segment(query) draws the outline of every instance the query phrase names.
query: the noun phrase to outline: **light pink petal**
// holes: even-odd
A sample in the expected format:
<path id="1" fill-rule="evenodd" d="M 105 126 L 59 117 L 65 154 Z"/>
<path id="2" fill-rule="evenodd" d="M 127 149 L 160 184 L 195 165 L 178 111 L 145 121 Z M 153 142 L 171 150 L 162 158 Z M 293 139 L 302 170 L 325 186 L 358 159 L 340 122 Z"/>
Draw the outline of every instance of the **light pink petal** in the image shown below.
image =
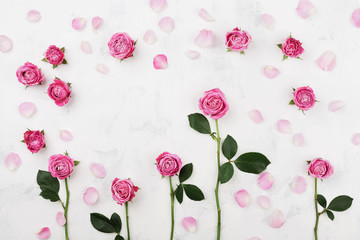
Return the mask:
<path id="1" fill-rule="evenodd" d="M 37 233 L 38 239 L 45 240 L 43 239 L 48 239 L 50 237 L 51 233 L 49 228 L 47 227 L 45 227 L 41 229 L 39 233 Z"/>
<path id="2" fill-rule="evenodd" d="M 65 217 L 63 212 L 59 211 L 60 212 L 57 212 L 56 216 L 56 220 L 57 224 L 61 226 L 65 225 L 66 221 Z"/>
<path id="3" fill-rule="evenodd" d="M 193 50 L 190 50 L 186 51 L 186 56 L 190 59 L 194 60 L 199 58 L 200 57 L 200 53 L 197 51 Z"/>
<path id="4" fill-rule="evenodd" d="M 86 23 L 86 19 L 84 18 L 74 18 L 72 22 L 72 27 L 76 30 L 81 30 L 85 27 Z"/>
<path id="5" fill-rule="evenodd" d="M 265 209 L 269 209 L 271 204 L 269 197 L 262 195 L 260 197 L 259 195 L 257 199 L 257 203 L 261 208 Z"/>
<path id="6" fill-rule="evenodd" d="M 22 162 L 20 157 L 17 153 L 11 152 L 5 156 L 4 161 L 6 167 L 10 170 L 15 170 L 20 166 Z"/>
<path id="7" fill-rule="evenodd" d="M 167 32 L 171 32 L 173 30 L 174 26 L 174 20 L 170 17 L 163 17 L 159 22 L 159 26 L 162 31 Z"/>
<path id="8" fill-rule="evenodd" d="M 250 196 L 246 190 L 242 190 L 238 191 L 235 195 L 235 199 L 237 202 L 239 206 L 243 208 L 247 206 L 251 203 L 251 199 Z"/>
<path id="9" fill-rule="evenodd" d="M 304 137 L 302 133 L 295 133 L 293 137 L 293 145 L 297 147 L 302 146 L 303 146 L 304 142 Z"/>
<path id="10" fill-rule="evenodd" d="M 106 75 L 110 72 L 109 71 L 108 67 L 104 64 L 97 64 L 96 66 L 96 70 L 101 73 Z"/>
<path id="11" fill-rule="evenodd" d="M 258 124 L 262 123 L 263 122 L 263 118 L 261 112 L 259 110 L 255 109 L 254 109 L 250 111 L 249 112 L 249 116 L 253 122 L 257 123 Z"/>
<path id="12" fill-rule="evenodd" d="M 92 26 L 94 31 L 98 30 L 101 26 L 103 22 L 102 18 L 98 16 L 94 17 L 93 16 L 92 22 Z"/>
<path id="13" fill-rule="evenodd" d="M 69 141 L 73 140 L 73 136 L 70 131 L 66 130 L 60 130 L 59 132 L 59 136 L 61 140 L 65 141 Z"/>
<path id="14" fill-rule="evenodd" d="M 100 178 L 104 178 L 106 175 L 106 171 L 103 165 L 99 163 L 92 163 L 90 166 L 90 170 L 94 176 Z"/>
<path id="15" fill-rule="evenodd" d="M 325 71 L 332 71 L 336 65 L 336 55 L 331 51 L 326 51 L 317 59 L 317 63 L 320 68 Z"/>
<path id="16" fill-rule="evenodd" d="M 252 237 L 247 240 L 262 240 L 258 237 Z"/>
<path id="17" fill-rule="evenodd" d="M 276 68 L 272 66 L 268 65 L 266 65 L 263 70 L 265 76 L 270 79 L 277 77 L 279 75 L 280 71 Z"/>
<path id="18" fill-rule="evenodd" d="M 144 34 L 143 39 L 146 43 L 147 43 L 151 45 L 152 44 L 156 41 L 156 37 L 155 33 L 151 30 L 149 30 Z"/>
<path id="19" fill-rule="evenodd" d="M 166 0 L 150 0 L 150 6 L 153 11 L 157 13 L 161 12 L 166 5 Z"/>
<path id="20" fill-rule="evenodd" d="M 40 12 L 39 12 L 36 10 L 30 10 L 27 15 L 27 20 L 30 22 L 38 22 L 41 18 Z"/>
<path id="21" fill-rule="evenodd" d="M 268 224 L 269 222 L 270 227 L 275 228 L 280 228 L 285 222 L 285 217 L 281 210 L 277 210 L 273 212 L 272 215 L 270 215 Z"/>
<path id="22" fill-rule="evenodd" d="M 261 17 L 262 22 L 266 28 L 269 28 L 267 29 L 272 30 L 274 27 L 274 23 L 275 21 L 272 15 L 268 14 L 264 13 L 266 14 L 262 14 Z"/>
<path id="23" fill-rule="evenodd" d="M 85 204 L 89 205 L 93 205 L 94 204 L 98 201 L 99 195 L 97 190 L 93 187 L 89 187 L 85 192 L 83 196 L 83 200 Z"/>
<path id="24" fill-rule="evenodd" d="M 206 48 L 209 47 L 213 46 L 214 42 L 214 36 L 212 31 L 204 29 L 200 31 L 200 32 L 196 37 L 194 41 L 200 47 Z"/>
<path id="25" fill-rule="evenodd" d="M 166 69 L 168 67 L 168 63 L 167 58 L 165 55 L 161 54 L 154 56 L 153 64 L 155 69 Z"/>
<path id="26" fill-rule="evenodd" d="M 352 21 L 354 25 L 358 28 L 360 28 L 360 9 L 357 9 L 353 12 L 352 17 Z"/>
<path id="27" fill-rule="evenodd" d="M 307 183 L 304 177 L 300 176 L 296 176 L 298 177 L 295 177 L 291 184 L 291 187 L 292 191 L 298 194 L 300 194 L 306 191 L 307 185 Z"/>
<path id="28" fill-rule="evenodd" d="M 18 110 L 21 115 L 25 117 L 31 117 L 36 111 L 36 107 L 34 103 L 30 102 L 24 102 L 19 105 Z"/>
<path id="29" fill-rule="evenodd" d="M 12 48 L 12 43 L 11 39 L 4 35 L 0 35 L 0 52 L 7 52 L 11 50 Z"/>
<path id="30" fill-rule="evenodd" d="M 316 13 L 316 9 L 312 3 L 310 1 L 306 0 L 300 0 L 296 10 L 298 15 L 302 18 L 306 19 L 307 18 L 313 14 Z"/>
<path id="31" fill-rule="evenodd" d="M 283 120 L 279 120 L 277 123 L 277 128 L 279 132 L 284 133 L 291 133 L 291 126 L 289 121 L 287 120 L 281 119 Z"/>
<path id="32" fill-rule="evenodd" d="M 87 54 L 91 54 L 92 52 L 91 46 L 90 45 L 88 41 L 82 41 L 81 44 L 81 48 L 83 52 Z"/>
<path id="33" fill-rule="evenodd" d="M 201 8 L 198 13 L 199 16 L 204 20 L 208 22 L 214 21 L 214 18 L 208 13 L 206 9 L 202 8 Z"/>
<path id="34" fill-rule="evenodd" d="M 192 233 L 196 231 L 197 225 L 197 220 L 192 217 L 185 217 L 184 219 L 183 217 L 182 224 L 183 226 L 187 231 Z"/>
<path id="35" fill-rule="evenodd" d="M 355 145 L 360 145 L 360 133 L 355 133 L 352 138 L 352 143 Z"/>
<path id="36" fill-rule="evenodd" d="M 334 101 L 330 102 L 330 103 L 328 107 L 328 110 L 332 112 L 335 112 L 341 109 L 345 106 L 345 103 L 342 101 Z"/>
<path id="37" fill-rule="evenodd" d="M 259 177 L 257 181 L 259 187 L 264 190 L 267 190 L 271 188 L 274 182 L 274 178 L 271 173 L 267 172 L 263 172 Z"/>

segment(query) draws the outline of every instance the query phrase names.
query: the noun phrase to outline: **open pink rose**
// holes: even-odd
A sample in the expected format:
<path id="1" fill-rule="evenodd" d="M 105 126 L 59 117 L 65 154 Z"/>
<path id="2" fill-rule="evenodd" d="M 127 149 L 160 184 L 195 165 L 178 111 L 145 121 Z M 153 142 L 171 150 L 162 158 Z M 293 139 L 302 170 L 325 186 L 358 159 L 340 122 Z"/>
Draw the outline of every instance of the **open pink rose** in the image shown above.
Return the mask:
<path id="1" fill-rule="evenodd" d="M 286 39 L 286 42 L 281 45 L 281 49 L 283 54 L 288 57 L 294 58 L 298 58 L 304 51 L 304 50 L 302 47 L 302 43 L 298 40 L 294 38 L 290 37 Z"/>
<path id="2" fill-rule="evenodd" d="M 226 40 L 225 44 L 229 50 L 237 52 L 245 53 L 243 51 L 247 49 L 252 40 L 251 35 L 246 31 L 241 30 L 237 28 L 234 28 L 234 29 L 226 34 Z"/>
<path id="3" fill-rule="evenodd" d="M 17 77 L 19 82 L 27 86 L 31 86 L 41 84 L 41 83 L 44 79 L 44 77 L 40 69 L 35 65 L 29 62 L 26 62 L 24 65 L 19 67 L 16 72 Z"/>
<path id="4" fill-rule="evenodd" d="M 137 192 L 139 188 L 133 184 L 131 180 L 127 179 L 121 180 L 117 178 L 115 178 L 112 183 L 111 189 L 113 198 L 117 203 L 121 205 L 124 203 L 131 201 L 135 195 L 135 192 Z"/>
<path id="5" fill-rule="evenodd" d="M 108 48 L 109 46 L 110 54 L 114 57 L 123 60 L 132 56 L 135 49 L 135 44 L 136 44 L 128 34 L 119 32 L 114 34 L 108 43 Z"/>
<path id="6" fill-rule="evenodd" d="M 168 152 L 165 152 L 163 153 L 157 157 L 156 161 L 157 165 L 157 168 L 161 175 L 171 177 L 177 174 L 180 170 L 182 166 L 182 162 L 180 158 L 180 157 L 175 154 L 172 154 Z"/>
<path id="7" fill-rule="evenodd" d="M 69 156 L 61 154 L 54 154 L 56 155 L 52 155 L 49 159 L 48 171 L 50 172 L 52 176 L 60 179 L 61 180 L 66 178 L 69 177 L 72 172 L 73 172 L 74 162 Z"/>
<path id="8" fill-rule="evenodd" d="M 200 110 L 202 110 L 205 115 L 209 115 L 213 119 L 219 119 L 223 117 L 225 115 L 229 108 L 229 106 L 227 102 L 224 94 L 220 89 L 216 88 L 205 92 L 203 97 L 199 99 L 199 106 Z"/>
<path id="9" fill-rule="evenodd" d="M 45 59 L 51 64 L 55 66 L 59 65 L 63 63 L 65 59 L 64 58 L 64 54 L 63 50 L 59 48 L 54 45 L 50 45 L 45 53 Z"/>
<path id="10" fill-rule="evenodd" d="M 68 83 L 66 83 L 57 78 L 53 80 L 55 81 L 49 85 L 48 92 L 49 97 L 54 100 L 56 105 L 61 107 L 68 103 L 71 95 L 71 91 Z"/>
<path id="11" fill-rule="evenodd" d="M 326 160 L 324 160 L 320 158 L 315 158 L 317 159 L 312 160 L 309 165 L 308 167 L 308 171 L 310 175 L 316 178 L 325 179 L 329 177 L 333 174 L 333 168 L 331 164 Z"/>
<path id="12" fill-rule="evenodd" d="M 36 153 L 42 148 L 45 146 L 45 140 L 44 135 L 42 131 L 33 131 L 29 130 L 24 133 L 24 141 L 27 146 L 27 147 L 32 153 Z"/>
<path id="13" fill-rule="evenodd" d="M 300 109 L 304 111 L 306 111 L 313 107 L 316 101 L 314 92 L 313 92 L 312 88 L 308 87 L 302 87 L 298 88 L 294 91 L 293 100 L 296 106 Z"/>

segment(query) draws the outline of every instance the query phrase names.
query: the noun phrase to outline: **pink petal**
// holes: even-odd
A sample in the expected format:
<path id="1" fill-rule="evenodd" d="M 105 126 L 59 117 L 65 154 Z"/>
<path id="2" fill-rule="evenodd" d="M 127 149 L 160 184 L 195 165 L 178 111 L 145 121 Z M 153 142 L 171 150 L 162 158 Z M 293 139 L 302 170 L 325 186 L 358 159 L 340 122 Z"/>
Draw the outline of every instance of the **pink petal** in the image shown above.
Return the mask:
<path id="1" fill-rule="evenodd" d="M 19 105 L 18 110 L 21 115 L 25 117 L 31 117 L 36 111 L 36 107 L 34 103 L 30 102 L 24 102 Z"/>
<path id="2" fill-rule="evenodd" d="M 271 188 L 274 182 L 274 178 L 271 173 L 267 172 L 263 172 L 259 177 L 257 182 L 259 187 L 264 190 L 267 190 Z"/>
<path id="3" fill-rule="evenodd" d="M 258 237 L 252 237 L 247 240 L 262 240 Z"/>
<path id="4" fill-rule="evenodd" d="M 103 22 L 102 18 L 98 16 L 97 16 L 93 18 L 92 21 L 92 26 L 94 31 L 98 30 L 101 26 Z"/>
<path id="5" fill-rule="evenodd" d="M 103 165 L 99 163 L 92 163 L 90 166 L 90 170 L 94 176 L 100 178 L 104 178 L 106 175 L 106 171 Z"/>
<path id="6" fill-rule="evenodd" d="M 92 52 L 91 46 L 90 45 L 88 41 L 82 41 L 81 44 L 81 48 L 83 52 L 87 54 L 91 54 Z"/>
<path id="7" fill-rule="evenodd" d="M 57 224 L 61 226 L 65 225 L 66 221 L 65 217 L 63 212 L 59 211 L 60 212 L 57 212 L 56 216 L 56 220 Z"/>
<path id="8" fill-rule="evenodd" d="M 335 112 L 341 109 L 345 106 L 345 103 L 342 101 L 334 101 L 330 102 L 330 103 L 328 107 L 328 110 L 332 112 Z"/>
<path id="9" fill-rule="evenodd" d="M 306 0 L 300 0 L 296 10 L 298 15 L 302 18 L 306 19 L 307 18 L 316 12 L 316 8 L 314 6 L 310 1 Z"/>
<path id="10" fill-rule="evenodd" d="M 353 12 L 352 17 L 352 21 L 354 25 L 358 28 L 360 28 L 360 9 L 357 9 Z"/>
<path id="11" fill-rule="evenodd" d="M 266 28 L 269 28 L 267 29 L 272 30 L 274 27 L 274 23 L 275 21 L 272 15 L 268 14 L 264 13 L 266 14 L 262 14 L 261 17 L 262 22 Z"/>
<path id="12" fill-rule="evenodd" d="M 69 141 L 73 140 L 73 136 L 70 131 L 66 130 L 60 130 L 59 132 L 59 136 L 61 140 L 65 141 Z"/>
<path id="13" fill-rule="evenodd" d="M 322 70 L 327 71 L 332 71 L 336 65 L 336 55 L 331 51 L 327 51 L 323 53 L 317 60 L 318 65 Z"/>
<path id="14" fill-rule="evenodd" d="M 0 35 L 0 52 L 7 52 L 11 50 L 12 48 L 12 43 L 11 39 L 4 35 Z"/>
<path id="15" fill-rule="evenodd" d="M 263 122 L 263 118 L 261 112 L 259 110 L 255 109 L 254 109 L 250 111 L 249 112 L 249 116 L 253 122 L 257 123 L 258 124 L 262 123 Z"/>
<path id="16" fill-rule="evenodd" d="M 91 205 L 95 204 L 98 200 L 99 196 L 98 191 L 93 187 L 89 187 L 91 188 L 88 188 L 85 192 L 83 196 L 83 200 L 85 204 L 90 205 Z"/>
<path id="17" fill-rule="evenodd" d="M 304 177 L 300 176 L 296 176 L 291 184 L 291 187 L 292 191 L 298 194 L 300 194 L 306 191 L 307 183 Z"/>
<path id="18" fill-rule="evenodd" d="M 147 43 L 151 45 L 152 44 L 156 41 L 156 37 L 154 32 L 151 30 L 149 30 L 144 34 L 143 39 L 146 43 Z"/>
<path id="19" fill-rule="evenodd" d="M 352 143 L 355 145 L 360 145 L 360 133 L 355 133 L 352 138 Z"/>
<path id="20" fill-rule="evenodd" d="M 166 5 L 166 0 L 150 0 L 150 6 L 153 11 L 157 13 L 161 12 Z"/>
<path id="21" fill-rule="evenodd" d="M 208 13 L 206 9 L 202 8 L 201 8 L 198 13 L 199 16 L 204 20 L 208 22 L 214 21 L 214 18 Z"/>
<path id="22" fill-rule="evenodd" d="M 44 229 L 43 227 L 39 233 L 37 233 L 38 239 L 45 240 L 43 239 L 48 239 L 50 236 L 51 235 L 50 230 L 48 227 L 44 227 Z"/>
<path id="23" fill-rule="evenodd" d="M 293 145 L 297 147 L 302 146 L 303 146 L 304 142 L 304 137 L 302 133 L 296 133 L 295 135 L 294 133 L 293 140 Z"/>
<path id="24" fill-rule="evenodd" d="M 267 196 L 261 195 L 262 196 L 258 196 L 257 200 L 257 204 L 262 208 L 265 209 L 269 209 L 271 204 L 270 200 Z"/>
<path id="25" fill-rule="evenodd" d="M 235 199 L 240 207 L 244 208 L 245 207 L 251 203 L 251 199 L 250 196 L 246 190 L 242 190 L 238 191 L 235 195 Z"/>
<path id="26" fill-rule="evenodd" d="M 189 50 L 186 52 L 186 56 L 190 59 L 194 60 L 199 58 L 200 57 L 200 53 L 197 51 L 193 50 Z"/>
<path id="27" fill-rule="evenodd" d="M 27 15 L 27 20 L 30 22 L 38 22 L 41 18 L 40 12 L 39 12 L 36 10 L 30 10 Z"/>
<path id="28" fill-rule="evenodd" d="M 15 170 L 20 166 L 22 162 L 20 157 L 17 153 L 11 152 L 5 156 L 4 159 L 5 166 L 10 170 Z"/>
<path id="29" fill-rule="evenodd" d="M 103 74 L 107 75 L 109 72 L 109 71 L 108 67 L 104 64 L 97 64 L 96 69 L 97 71 Z"/>
<path id="30" fill-rule="evenodd" d="M 285 217 L 281 210 L 277 210 L 271 214 L 269 218 L 269 222 L 270 227 L 275 228 L 280 228 L 285 222 Z"/>
<path id="31" fill-rule="evenodd" d="M 183 226 L 187 231 L 192 233 L 196 231 L 197 225 L 197 220 L 192 217 L 185 217 L 184 219 L 183 217 L 182 224 Z"/>
<path id="32" fill-rule="evenodd" d="M 76 30 L 81 30 L 85 27 L 86 23 L 86 19 L 84 18 L 74 18 L 72 22 L 72 27 Z"/>
<path id="33" fill-rule="evenodd" d="M 272 66 L 268 65 L 265 66 L 263 71 L 265 76 L 270 79 L 277 77 L 279 75 L 280 71 L 276 68 Z"/>
<path id="34" fill-rule="evenodd" d="M 214 36 L 212 31 L 204 29 L 200 31 L 200 32 L 196 37 L 194 41 L 200 47 L 206 48 L 209 47 L 213 46 L 214 42 Z"/>
<path id="35" fill-rule="evenodd" d="M 291 126 L 289 121 L 287 120 L 281 119 L 283 120 L 279 120 L 277 123 L 277 128 L 280 133 L 291 133 Z"/>
<path id="36" fill-rule="evenodd" d="M 174 20 L 170 17 L 163 17 L 159 22 L 159 26 L 162 31 L 167 32 L 171 32 L 173 30 L 174 26 Z"/>
<path id="37" fill-rule="evenodd" d="M 153 64 L 155 69 L 166 69 L 168 67 L 168 63 L 167 58 L 165 55 L 161 54 L 154 56 Z"/>

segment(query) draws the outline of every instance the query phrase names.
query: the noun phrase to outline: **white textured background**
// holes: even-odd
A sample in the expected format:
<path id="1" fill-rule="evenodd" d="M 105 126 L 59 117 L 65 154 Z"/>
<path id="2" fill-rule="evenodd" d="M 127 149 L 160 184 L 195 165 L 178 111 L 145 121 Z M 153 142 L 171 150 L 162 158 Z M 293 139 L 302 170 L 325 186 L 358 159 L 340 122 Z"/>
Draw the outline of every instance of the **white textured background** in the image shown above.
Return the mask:
<path id="1" fill-rule="evenodd" d="M 69 210 L 70 236 L 72 240 L 85 239 L 113 239 L 114 235 L 100 233 L 90 225 L 89 212 L 101 212 L 108 216 L 115 211 L 124 216 L 124 209 L 111 199 L 110 186 L 114 177 L 130 178 L 141 188 L 130 206 L 132 240 L 168 240 L 170 227 L 170 204 L 167 179 L 162 180 L 154 164 L 156 156 L 165 150 L 182 156 L 183 163 L 194 162 L 194 174 L 189 181 L 201 187 L 206 197 L 205 201 L 193 202 L 186 199 L 182 205 L 176 204 L 176 240 L 216 239 L 216 213 L 213 192 L 216 174 L 216 144 L 211 138 L 197 133 L 188 126 L 187 115 L 198 111 L 197 102 L 205 90 L 218 87 L 226 94 L 230 107 L 226 116 L 220 120 L 220 130 L 224 138 L 228 132 L 239 142 L 239 152 L 260 151 L 267 155 L 272 163 L 268 169 L 275 176 L 275 184 L 270 191 L 261 190 L 256 184 L 257 176 L 235 171 L 234 179 L 220 188 L 223 213 L 222 240 L 244 240 L 257 235 L 263 240 L 313 240 L 314 211 L 313 196 L 313 179 L 307 176 L 305 161 L 318 157 L 328 159 L 334 166 L 335 172 L 333 176 L 319 185 L 319 191 L 329 199 L 345 193 L 356 199 L 349 211 L 336 214 L 334 223 L 322 215 L 319 227 L 320 239 L 351 240 L 360 239 L 359 148 L 351 144 L 352 133 L 360 131 L 359 67 L 360 63 L 360 30 L 353 26 L 350 19 L 353 11 L 360 6 L 360 1 L 324 0 L 313 2 L 318 12 L 307 20 L 301 19 L 295 12 L 298 1 L 224 0 L 168 0 L 168 6 L 158 15 L 150 9 L 148 1 L 103 0 L 99 1 L 3 1 L 0 11 L 0 33 L 9 36 L 13 41 L 13 49 L 7 53 L 0 53 L 0 159 L 13 150 L 21 156 L 23 163 L 15 172 L 9 171 L 1 160 L 0 167 L 0 240 L 36 239 L 35 233 L 45 226 L 51 227 L 52 239 L 63 239 L 63 228 L 55 223 L 55 214 L 62 209 L 59 203 L 53 203 L 40 197 L 36 179 L 38 169 L 47 169 L 48 157 L 67 150 L 74 159 L 82 161 L 70 179 L 71 200 Z M 107 43 L 113 33 L 126 31 L 138 42 L 134 57 L 120 63 L 108 54 Z M 224 38 L 226 32 L 237 26 L 249 30 L 254 40 L 244 56 L 234 53 L 226 53 Z M 42 68 L 47 80 L 46 84 L 25 89 L 16 79 L 15 70 L 28 60 Z M 304 115 L 288 103 L 291 98 L 292 88 L 310 84 L 320 102 Z M 55 76 L 72 83 L 73 93 L 70 103 L 61 109 L 44 93 Z M 291 59 L 281 63 L 282 55 L 276 44 L 281 42 L 291 33 L 304 43 L 303 61 Z M 20 141 L 26 128 L 46 130 L 46 148 L 32 155 Z M 53 71 L 49 64 L 40 61 L 49 44 L 65 46 L 68 65 L 62 65 Z M 278 119 L 288 119 L 292 125 L 292 133 L 301 132 L 305 137 L 305 146 L 296 148 L 292 144 L 292 134 L 280 134 L 275 127 Z M 212 30 L 216 38 L 215 47 L 202 50 L 192 42 L 197 33 L 204 28 Z M 323 72 L 314 61 L 326 50 L 333 50 L 337 56 L 337 65 L 332 72 Z M 286 222 L 280 230 L 268 227 L 267 218 L 276 209 L 282 210 L 286 217 Z M 308 183 L 307 191 L 300 195 L 294 194 L 288 186 L 296 175 L 304 176 Z M 99 202 L 92 206 L 84 205 L 82 196 L 86 188 L 91 186 L 97 188 L 100 194 Z M 234 199 L 234 193 L 241 189 L 249 190 L 253 203 L 245 209 L 239 207 Z M 18 105 L 25 101 L 33 101 L 37 107 L 37 113 L 28 120 L 18 113 Z M 88 169 L 91 162 L 102 162 L 108 171 L 104 179 L 95 178 Z M 153 57 L 160 53 L 168 55 L 169 67 L 165 70 L 154 70 L 152 63 Z M 176 22 L 172 33 L 162 33 L 157 22 L 164 16 L 171 16 Z M 184 216 L 192 216 L 198 220 L 197 233 L 187 233 L 180 222 Z M 271 13 L 276 21 L 274 30 L 270 31 L 260 24 L 259 17 L 263 13 Z M 275 79 L 266 79 L 262 72 L 263 65 L 275 65 L 282 73 Z M 271 210 L 262 210 L 255 202 L 257 195 L 269 195 L 272 201 Z M 73 30 L 70 23 L 75 16 L 87 18 L 87 27 L 81 32 Z M 263 113 L 264 122 L 258 126 L 250 120 L 247 112 L 257 108 Z M 39 10 L 43 18 L 37 24 L 26 21 L 26 13 L 33 8 Z M 334 100 L 342 100 L 347 104 L 345 108 L 335 113 L 328 112 L 328 103 Z M 158 41 L 153 45 L 146 44 L 141 38 L 148 29 L 154 29 Z M 70 130 L 75 138 L 70 142 L 62 142 L 58 137 L 60 128 Z M 91 27 L 91 19 L 94 15 L 104 18 L 104 24 L 96 34 Z M 215 19 L 214 23 L 205 22 L 196 14 L 204 6 Z M 90 41 L 93 51 L 92 55 L 85 55 L 79 47 L 82 40 Z M 189 60 L 184 53 L 188 48 L 200 51 L 202 56 L 197 60 Z M 98 63 L 107 64 L 111 72 L 103 76 L 94 69 Z"/>

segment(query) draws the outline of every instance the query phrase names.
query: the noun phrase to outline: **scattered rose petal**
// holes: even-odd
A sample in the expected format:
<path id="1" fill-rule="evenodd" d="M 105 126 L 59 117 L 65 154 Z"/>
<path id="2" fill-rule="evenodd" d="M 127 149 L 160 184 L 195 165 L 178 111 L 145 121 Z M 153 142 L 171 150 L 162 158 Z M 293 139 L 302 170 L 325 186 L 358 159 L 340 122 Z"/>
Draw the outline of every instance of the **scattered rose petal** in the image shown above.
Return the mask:
<path id="1" fill-rule="evenodd" d="M 214 36 L 212 31 L 204 29 L 200 31 L 200 32 L 196 37 L 194 41 L 200 47 L 206 48 L 209 47 L 213 46 L 214 40 Z"/>
<path id="2" fill-rule="evenodd" d="M 274 27 L 274 23 L 275 21 L 272 15 L 268 14 L 264 13 L 266 14 L 262 14 L 261 17 L 262 22 L 266 28 L 269 28 L 267 29 L 272 30 Z"/>
<path id="3" fill-rule="evenodd" d="M 38 22 L 41 18 L 40 12 L 39 12 L 36 10 L 30 10 L 27 15 L 27 20 L 30 22 Z"/>
<path id="4" fill-rule="evenodd" d="M 93 187 L 89 187 L 85 192 L 83 196 L 83 200 L 85 204 L 89 205 L 93 205 L 94 204 L 98 201 L 99 195 L 97 190 Z"/>
<path id="5" fill-rule="evenodd" d="M 25 117 L 29 117 L 28 118 L 32 116 L 36 111 L 36 107 L 34 103 L 30 102 L 24 102 L 19 105 L 18 110 L 21 115 Z"/>
<path id="6" fill-rule="evenodd" d="M 360 8 L 358 9 L 357 9 L 353 12 L 352 17 L 352 21 L 354 25 L 358 28 L 360 28 Z"/>
<path id="7" fill-rule="evenodd" d="M 92 26 L 94 31 L 98 30 L 101 26 L 103 22 L 102 18 L 98 16 L 94 17 L 93 16 L 92 22 Z"/>
<path id="8" fill-rule="evenodd" d="M 86 19 L 84 18 L 74 18 L 72 22 L 72 27 L 76 30 L 81 30 L 85 27 L 86 23 Z"/>
<path id="9" fill-rule="evenodd" d="M 262 240 L 258 237 L 252 237 L 247 240 Z"/>
<path id="10" fill-rule="evenodd" d="M 251 203 L 251 199 L 250 196 L 246 190 L 242 190 L 238 191 L 235 195 L 235 199 L 240 207 L 244 208 L 245 207 Z"/>
<path id="11" fill-rule="evenodd" d="M 279 120 L 277 123 L 277 128 L 279 132 L 284 133 L 291 133 L 291 126 L 289 121 L 287 120 L 281 119 L 283 120 Z"/>
<path id="12" fill-rule="evenodd" d="M 106 175 L 106 171 L 103 165 L 99 163 L 92 163 L 90 166 L 90 170 L 94 176 L 100 178 L 104 178 Z"/>
<path id="13" fill-rule="evenodd" d="M 187 231 L 192 233 L 196 231 L 197 223 L 196 219 L 195 219 L 192 217 L 185 217 L 184 219 L 183 217 L 182 224 L 183 226 Z"/>
<path id="14" fill-rule="evenodd" d="M 267 172 L 263 172 L 259 177 L 257 181 L 259 187 L 264 190 L 267 190 L 271 188 L 274 182 L 274 178 L 271 173 Z"/>
<path id="15" fill-rule="evenodd" d="M 88 41 L 82 41 L 81 44 L 81 48 L 83 52 L 87 54 L 91 54 L 92 52 L 91 46 L 90 45 Z"/>
<path id="16" fill-rule="evenodd" d="M 355 133 L 352 138 L 352 143 L 355 145 L 360 145 L 360 133 Z"/>
<path id="17" fill-rule="evenodd" d="M 186 52 L 186 56 L 190 59 L 194 60 L 199 58 L 200 57 L 200 53 L 197 51 L 193 50 L 189 50 Z"/>
<path id="18" fill-rule="evenodd" d="M 208 13 L 206 9 L 202 8 L 201 8 L 198 13 L 199 16 L 204 20 L 208 22 L 214 21 L 214 18 Z"/>
<path id="19" fill-rule="evenodd" d="M 45 227 L 41 229 L 39 233 L 37 233 L 38 239 L 45 240 L 43 239 L 48 239 L 50 236 L 51 235 L 50 230 L 48 227 Z"/>
<path id="20" fill-rule="evenodd" d="M 253 122 L 257 123 L 258 124 L 263 122 L 263 118 L 261 112 L 259 110 L 255 109 L 254 109 L 250 111 L 249 112 L 249 116 Z"/>
<path id="21" fill-rule="evenodd" d="M 268 224 L 269 222 L 270 227 L 275 228 L 280 228 L 285 222 L 285 217 L 281 210 L 277 210 L 273 212 L 272 215 L 270 215 Z"/>
<path id="22" fill-rule="evenodd" d="M 296 133 L 295 135 L 294 133 L 293 140 L 293 145 L 297 147 L 302 146 L 303 146 L 304 142 L 304 137 L 302 133 Z"/>
<path id="23" fill-rule="evenodd" d="M 280 71 L 276 68 L 272 66 L 268 65 L 266 65 L 263 70 L 265 76 L 270 79 L 277 77 L 279 75 Z"/>
<path id="24" fill-rule="evenodd" d="M 96 66 L 96 70 L 101 73 L 106 75 L 110 72 L 109 71 L 108 67 L 104 64 L 97 64 Z"/>
<path id="25" fill-rule="evenodd" d="M 15 170 L 20 166 L 22 161 L 21 160 L 20 156 L 17 153 L 11 152 L 5 156 L 4 161 L 6 167 L 10 170 Z"/>
<path id="26" fill-rule="evenodd" d="M 317 63 L 320 68 L 325 71 L 332 71 L 336 65 L 336 55 L 331 51 L 326 51 L 317 59 Z"/>
<path id="27" fill-rule="evenodd" d="M 156 38 L 155 33 L 151 30 L 149 30 L 144 34 L 143 39 L 144 41 L 149 44 L 153 44 L 156 40 Z"/>
<path id="28" fill-rule="evenodd" d="M 61 140 L 65 141 L 69 141 L 73 140 L 73 136 L 70 131 L 66 130 L 60 130 L 59 132 L 59 136 Z"/>
<path id="29" fill-rule="evenodd" d="M 12 48 L 12 43 L 11 39 L 4 35 L 0 35 L 0 52 L 7 52 L 11 50 Z"/>
<path id="30" fill-rule="evenodd" d="M 270 200 L 267 196 L 261 195 L 262 196 L 258 196 L 257 200 L 257 204 L 262 208 L 265 209 L 269 209 L 271 204 L 270 201 Z"/>
<path id="31" fill-rule="evenodd" d="M 153 11 L 157 13 L 161 12 L 166 5 L 166 0 L 150 0 L 150 6 Z"/>
<path id="32" fill-rule="evenodd" d="M 162 31 L 165 32 L 171 32 L 173 30 L 174 26 L 174 20 L 170 17 L 163 17 L 159 22 L 159 26 Z"/>
<path id="33" fill-rule="evenodd" d="M 296 176 L 298 177 L 295 177 L 291 184 L 291 187 L 292 191 L 298 194 L 300 194 L 306 191 L 307 183 L 304 177 L 300 176 Z"/>
<path id="34" fill-rule="evenodd" d="M 332 112 L 335 112 L 341 109 L 345 106 L 345 103 L 342 101 L 334 101 L 330 102 L 330 103 L 328 107 L 328 110 Z"/>
<path id="35" fill-rule="evenodd" d="M 154 56 L 153 64 L 155 69 L 166 69 L 168 67 L 168 63 L 167 58 L 165 55 L 161 54 Z"/>
<path id="36" fill-rule="evenodd" d="M 300 0 L 296 10 L 298 15 L 302 18 L 306 19 L 307 18 L 316 12 L 316 8 L 314 6 L 310 1 L 306 0 Z"/>
<path id="37" fill-rule="evenodd" d="M 57 224 L 61 226 L 65 225 L 66 221 L 65 217 L 63 212 L 59 211 L 60 212 L 57 212 L 56 216 L 56 220 Z"/>

